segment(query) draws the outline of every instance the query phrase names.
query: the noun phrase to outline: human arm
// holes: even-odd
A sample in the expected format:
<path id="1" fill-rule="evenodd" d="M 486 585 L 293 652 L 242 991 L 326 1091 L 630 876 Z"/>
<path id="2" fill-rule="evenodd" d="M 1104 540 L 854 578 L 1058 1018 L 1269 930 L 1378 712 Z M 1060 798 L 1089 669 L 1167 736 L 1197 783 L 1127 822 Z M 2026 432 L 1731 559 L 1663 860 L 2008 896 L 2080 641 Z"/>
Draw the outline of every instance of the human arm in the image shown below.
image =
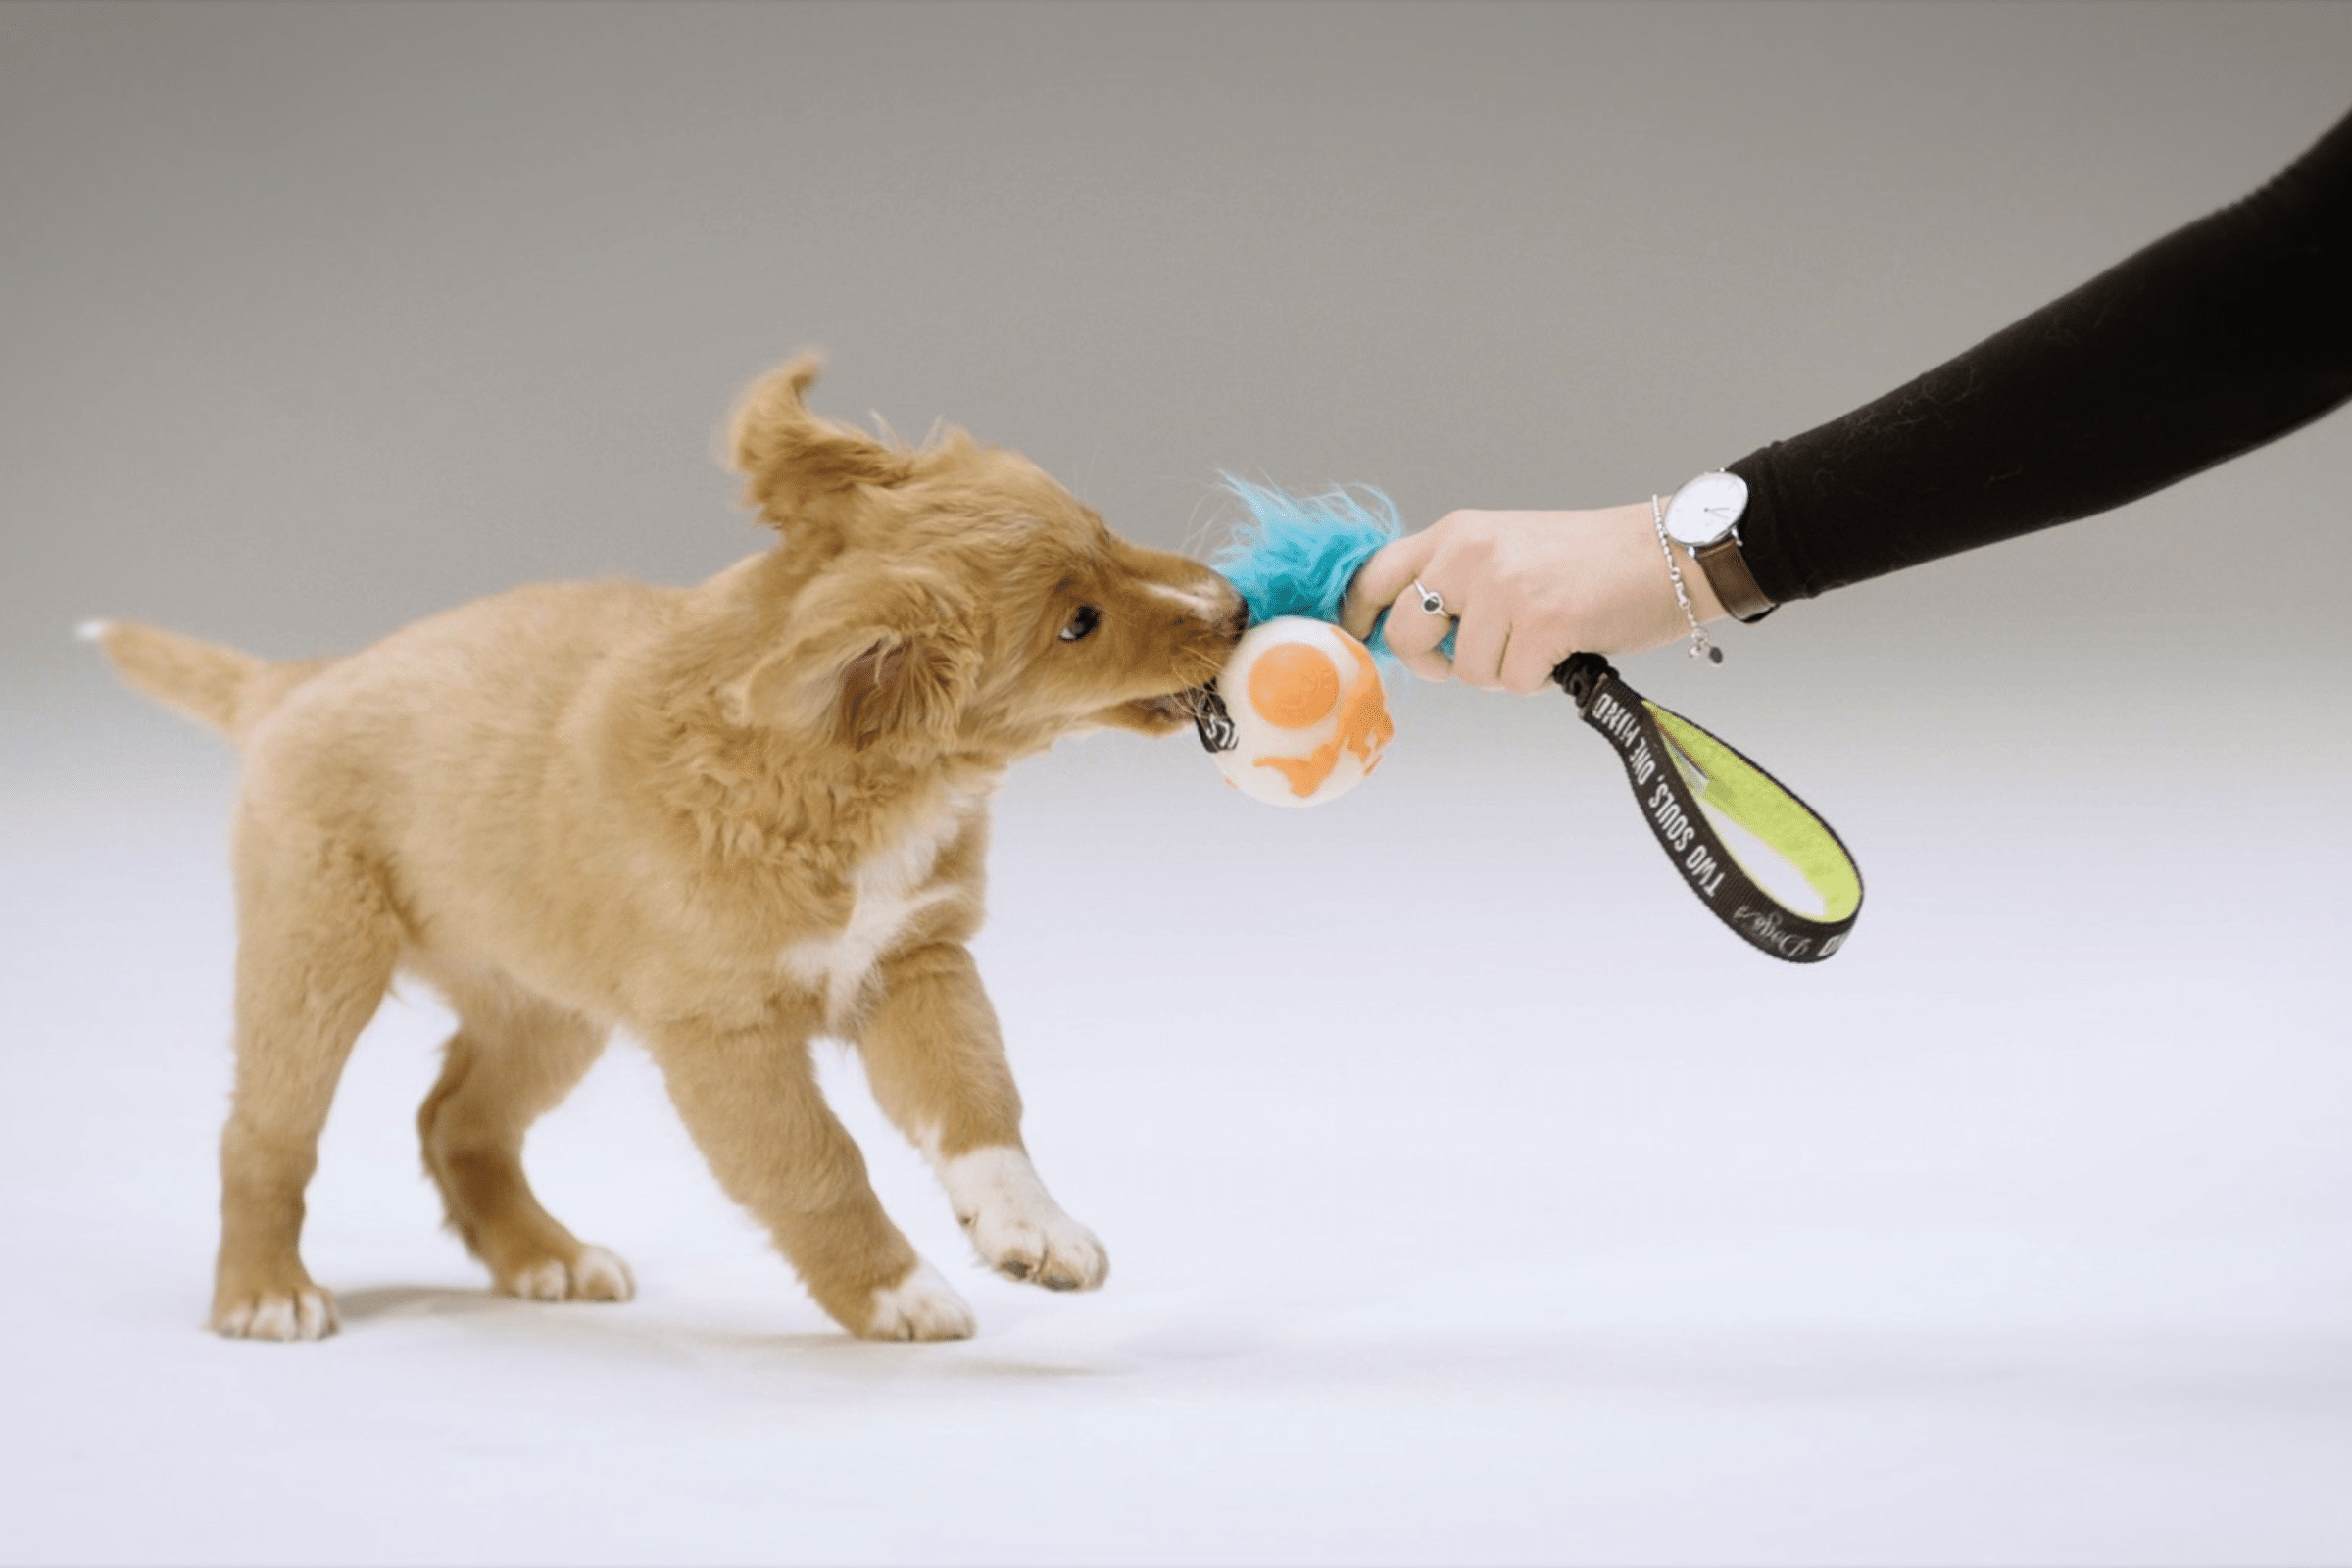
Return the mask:
<path id="1" fill-rule="evenodd" d="M 1729 466 L 1749 483 L 1750 501 L 1740 527 L 1740 550 L 1763 594 L 1778 604 L 2120 506 L 2288 432 L 2352 398 L 2352 117 L 2345 118 L 2296 163 L 2243 201 L 2177 230 L 2090 281 L 1886 396 Z M 1570 651 L 1624 654 L 1667 643 L 1686 631 L 1645 502 L 1595 513 L 1454 513 L 1372 557 L 1348 594 L 1343 623 L 1359 635 L 1418 576 L 1462 616 L 1451 674 L 1475 685 L 1528 692 Z M 1435 645 L 1449 627 L 1406 602 L 1387 631 L 1414 672 L 1441 680 L 1450 671 Z M 1702 622 L 1723 612 L 1702 573 L 1678 550 L 1684 580 Z"/>
<path id="2" fill-rule="evenodd" d="M 2290 166 L 2248 197 L 2172 233 L 1956 357 L 1859 409 L 1728 465 L 1750 485 L 1750 504 L 1740 529 L 1742 553 L 1761 589 L 1778 604 L 2117 508 L 2285 434 L 2352 399 L 2352 115 Z"/>

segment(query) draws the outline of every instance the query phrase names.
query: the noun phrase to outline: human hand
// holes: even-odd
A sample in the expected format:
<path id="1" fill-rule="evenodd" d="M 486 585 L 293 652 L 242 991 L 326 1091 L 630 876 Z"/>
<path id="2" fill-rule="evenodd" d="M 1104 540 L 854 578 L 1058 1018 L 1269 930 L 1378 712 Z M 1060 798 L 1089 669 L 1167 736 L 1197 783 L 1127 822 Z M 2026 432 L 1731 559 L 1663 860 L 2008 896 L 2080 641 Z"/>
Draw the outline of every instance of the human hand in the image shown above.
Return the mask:
<path id="1" fill-rule="evenodd" d="M 1384 631 L 1389 645 L 1413 673 L 1430 680 L 1457 679 L 1480 689 L 1530 693 L 1543 688 L 1555 666 L 1574 652 L 1624 655 L 1665 645 L 1687 634 L 1690 628 L 1675 596 L 1650 503 L 1646 501 L 1593 512 L 1450 512 L 1432 526 L 1384 546 L 1358 570 L 1343 602 L 1342 625 L 1359 640 L 1368 638 L 1380 613 L 1397 605 Z M 1702 623 L 1725 614 L 1702 570 L 1682 554 L 1683 583 Z M 1444 613 L 1426 613 L 1410 588 L 1416 580 L 1443 599 Z M 1450 660 L 1437 648 L 1458 619 L 1454 651 Z"/>

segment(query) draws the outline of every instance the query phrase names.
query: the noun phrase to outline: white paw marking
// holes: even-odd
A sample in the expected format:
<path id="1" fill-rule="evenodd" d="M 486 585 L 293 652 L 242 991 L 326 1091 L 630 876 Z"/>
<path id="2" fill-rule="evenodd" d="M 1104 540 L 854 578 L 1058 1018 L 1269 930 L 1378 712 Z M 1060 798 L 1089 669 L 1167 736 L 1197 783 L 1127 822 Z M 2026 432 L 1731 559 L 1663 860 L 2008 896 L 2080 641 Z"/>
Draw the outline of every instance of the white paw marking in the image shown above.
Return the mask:
<path id="1" fill-rule="evenodd" d="M 920 1262 L 901 1285 L 876 1292 L 872 1315 L 862 1337 L 875 1340 L 931 1341 L 969 1338 L 977 1327 L 970 1307 L 927 1262 Z"/>
<path id="2" fill-rule="evenodd" d="M 501 1288 L 506 1294 L 525 1299 L 549 1301 L 575 1299 L 625 1301 L 634 1298 L 633 1278 L 624 1261 L 608 1250 L 597 1246 L 584 1246 L 577 1263 L 569 1265 L 559 1259 L 546 1259 L 502 1282 Z"/>
<path id="3" fill-rule="evenodd" d="M 625 1262 L 616 1254 L 602 1247 L 592 1245 L 584 1247 L 580 1257 L 572 1267 L 574 1295 L 580 1298 L 593 1300 L 629 1301 L 634 1298 L 633 1276 Z"/>
<path id="4" fill-rule="evenodd" d="M 563 1300 L 568 1295 L 569 1275 L 565 1265 L 559 1260 L 547 1259 L 524 1270 L 508 1283 L 508 1293 L 524 1299 L 543 1300 Z"/>
<path id="5" fill-rule="evenodd" d="M 1091 1230 L 1071 1218 L 1047 1192 L 1025 1152 L 1009 1146 L 995 1146 L 935 1162 L 953 1207 L 984 1261 L 1002 1274 L 1055 1290 L 1092 1290 L 1105 1282 L 1108 1266 L 1106 1250 Z"/>
<path id="6" fill-rule="evenodd" d="M 287 1342 L 318 1341 L 335 1332 L 339 1325 L 330 1293 L 313 1285 L 290 1292 L 271 1293 L 237 1303 L 220 1318 L 215 1327 L 223 1337 Z"/>
<path id="7" fill-rule="evenodd" d="M 115 624 L 112 620 L 101 618 L 85 620 L 74 628 L 74 636 L 81 641 L 94 643 L 101 642 Z"/>

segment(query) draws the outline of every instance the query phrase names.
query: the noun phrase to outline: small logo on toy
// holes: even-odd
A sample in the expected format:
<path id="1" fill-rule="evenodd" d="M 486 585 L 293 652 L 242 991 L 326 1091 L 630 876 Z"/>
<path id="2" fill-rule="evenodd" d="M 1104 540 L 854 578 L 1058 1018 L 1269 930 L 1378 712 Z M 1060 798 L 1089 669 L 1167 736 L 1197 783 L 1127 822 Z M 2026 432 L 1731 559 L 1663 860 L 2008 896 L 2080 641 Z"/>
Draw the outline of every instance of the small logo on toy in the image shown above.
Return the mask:
<path id="1" fill-rule="evenodd" d="M 1203 748 L 1212 754 L 1234 750 L 1239 746 L 1239 735 L 1228 709 L 1212 680 L 1197 691 L 1193 714 Z"/>

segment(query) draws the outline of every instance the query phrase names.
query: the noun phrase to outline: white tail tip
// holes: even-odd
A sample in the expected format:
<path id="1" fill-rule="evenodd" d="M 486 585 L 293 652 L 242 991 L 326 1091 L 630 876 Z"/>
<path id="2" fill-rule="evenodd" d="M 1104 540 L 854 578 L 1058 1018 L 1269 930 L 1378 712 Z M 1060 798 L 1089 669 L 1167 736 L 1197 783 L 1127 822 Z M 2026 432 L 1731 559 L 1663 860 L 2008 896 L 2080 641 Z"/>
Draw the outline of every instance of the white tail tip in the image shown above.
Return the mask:
<path id="1" fill-rule="evenodd" d="M 79 640 L 91 643 L 101 642 L 115 623 L 108 619 L 98 618 L 83 621 L 74 628 L 74 635 Z"/>

